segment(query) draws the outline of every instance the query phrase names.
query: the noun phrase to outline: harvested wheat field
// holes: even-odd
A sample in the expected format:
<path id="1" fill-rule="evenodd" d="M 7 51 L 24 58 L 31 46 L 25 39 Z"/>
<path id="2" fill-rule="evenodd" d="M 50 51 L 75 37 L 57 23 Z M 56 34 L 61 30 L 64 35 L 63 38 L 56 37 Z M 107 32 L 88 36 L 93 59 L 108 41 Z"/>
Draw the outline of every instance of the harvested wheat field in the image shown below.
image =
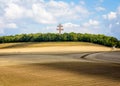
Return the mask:
<path id="1" fill-rule="evenodd" d="M 0 86 L 119 86 L 120 84 L 120 57 L 120 52 L 118 51 L 111 51 L 111 48 L 106 47 L 97 45 L 91 44 L 87 46 L 82 44 L 74 45 L 69 43 L 69 45 L 66 44 L 65 46 L 63 45 L 49 46 L 44 46 L 42 47 L 37 45 L 37 47 L 23 47 L 25 48 L 20 47 L 20 46 L 16 48 L 12 47 L 13 48 L 8 47 L 0 49 Z"/>

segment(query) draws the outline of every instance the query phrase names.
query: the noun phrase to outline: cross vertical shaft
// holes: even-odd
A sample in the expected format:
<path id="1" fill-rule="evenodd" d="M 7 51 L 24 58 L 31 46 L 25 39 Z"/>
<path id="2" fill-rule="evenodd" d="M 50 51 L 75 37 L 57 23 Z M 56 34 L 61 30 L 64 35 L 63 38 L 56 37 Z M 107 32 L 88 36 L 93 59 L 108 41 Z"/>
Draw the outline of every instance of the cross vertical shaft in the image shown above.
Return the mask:
<path id="1" fill-rule="evenodd" d="M 62 30 L 63 30 L 62 27 L 63 27 L 60 23 L 57 27 L 59 28 L 57 29 L 59 32 L 60 35 Z"/>

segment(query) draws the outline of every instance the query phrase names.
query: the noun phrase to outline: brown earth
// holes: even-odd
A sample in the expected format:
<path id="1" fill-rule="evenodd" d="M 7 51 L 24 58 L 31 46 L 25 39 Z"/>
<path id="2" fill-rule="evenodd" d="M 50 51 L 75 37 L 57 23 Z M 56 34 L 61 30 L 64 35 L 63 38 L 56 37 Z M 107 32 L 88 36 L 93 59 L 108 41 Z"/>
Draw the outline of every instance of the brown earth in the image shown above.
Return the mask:
<path id="1" fill-rule="evenodd" d="M 54 46 L 56 47 L 51 46 L 49 47 L 29 48 L 6 49 L 0 49 L 0 86 L 120 86 L 120 67 L 119 63 L 102 62 L 100 61 L 85 59 L 81 58 L 82 56 L 92 52 L 92 53 L 96 52 L 100 52 L 103 53 L 101 51 L 107 52 L 107 54 L 105 54 L 105 57 L 111 55 L 106 51 L 111 51 L 111 49 L 107 47 L 95 46 Z M 120 52 L 112 52 L 112 57 L 119 57 L 120 53 Z M 104 54 L 100 54 L 103 56 L 104 58 Z M 93 53 L 94 59 L 95 57 Z M 86 56 L 89 57 L 89 56 L 90 55 Z"/>

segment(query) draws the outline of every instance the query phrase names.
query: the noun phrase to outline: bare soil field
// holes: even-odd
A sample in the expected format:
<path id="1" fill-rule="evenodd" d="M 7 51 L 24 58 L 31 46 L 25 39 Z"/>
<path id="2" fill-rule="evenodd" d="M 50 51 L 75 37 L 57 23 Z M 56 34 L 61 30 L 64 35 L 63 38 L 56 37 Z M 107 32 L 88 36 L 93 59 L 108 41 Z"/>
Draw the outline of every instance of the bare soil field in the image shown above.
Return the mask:
<path id="1" fill-rule="evenodd" d="M 61 45 L 59 46 L 51 46 L 47 47 L 47 46 L 42 47 L 38 47 L 12 48 L 8 48 L 0 49 L 0 86 L 120 86 L 120 65 L 118 59 L 119 61 L 120 52 L 118 51 L 111 52 L 111 48 L 106 47 L 102 46 L 97 46 L 92 45 L 88 46 L 84 45 L 80 45 L 74 46 L 75 45 L 65 46 Z M 117 64 L 115 59 L 114 62 L 111 62 L 111 58 L 117 59 Z M 110 62 L 109 60 L 110 57 Z"/>

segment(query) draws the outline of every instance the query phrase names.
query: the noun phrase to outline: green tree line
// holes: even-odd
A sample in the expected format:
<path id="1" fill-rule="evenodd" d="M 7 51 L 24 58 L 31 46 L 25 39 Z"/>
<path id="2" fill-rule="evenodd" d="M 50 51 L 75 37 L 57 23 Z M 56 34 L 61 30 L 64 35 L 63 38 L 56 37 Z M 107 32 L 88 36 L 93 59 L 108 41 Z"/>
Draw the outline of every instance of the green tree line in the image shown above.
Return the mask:
<path id="1" fill-rule="evenodd" d="M 22 34 L 16 35 L 12 36 L 14 35 L 8 36 L 1 36 L 0 39 L 0 43 L 5 43 L 20 42 L 51 42 L 66 41 L 72 41 L 87 42 L 94 43 L 107 46 L 111 47 L 113 46 L 120 47 L 120 42 L 117 38 L 103 35 L 101 34 L 90 34 L 84 33 L 86 34 L 78 33 L 72 33 L 74 32 L 70 33 L 57 34 L 53 33 L 46 33 L 42 34 L 44 33 L 29 34 Z"/>

